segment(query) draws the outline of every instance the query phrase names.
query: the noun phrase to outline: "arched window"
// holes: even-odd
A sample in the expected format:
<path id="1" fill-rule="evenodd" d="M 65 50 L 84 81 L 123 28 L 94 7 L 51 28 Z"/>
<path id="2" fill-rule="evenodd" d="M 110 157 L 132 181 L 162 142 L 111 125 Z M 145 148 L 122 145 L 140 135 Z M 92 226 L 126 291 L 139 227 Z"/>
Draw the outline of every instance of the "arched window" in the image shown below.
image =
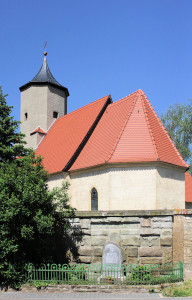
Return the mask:
<path id="1" fill-rule="evenodd" d="M 91 193 L 91 210 L 98 210 L 98 194 L 96 188 L 92 188 Z"/>

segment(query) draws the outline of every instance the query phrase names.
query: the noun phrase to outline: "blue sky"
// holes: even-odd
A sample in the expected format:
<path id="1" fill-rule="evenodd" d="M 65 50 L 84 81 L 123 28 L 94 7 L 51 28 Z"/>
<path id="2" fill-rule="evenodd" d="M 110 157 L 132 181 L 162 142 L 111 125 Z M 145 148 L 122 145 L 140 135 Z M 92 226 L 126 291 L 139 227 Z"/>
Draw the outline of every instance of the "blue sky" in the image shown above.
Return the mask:
<path id="1" fill-rule="evenodd" d="M 31 80 L 39 70 L 43 61 L 44 44 L 47 39 L 48 63 L 51 71 L 57 81 L 69 89 L 68 108 L 69 112 L 111 93 L 113 102 L 139 89 L 144 91 L 158 114 L 165 112 L 169 106 L 178 103 L 182 104 L 192 97 L 192 0 L 186 0 L 53 0 L 5 0 L 1 0 L 0 33 L 1 46 L 0 51 L 0 83 L 4 92 L 9 94 L 7 100 L 8 104 L 14 106 L 13 113 L 15 119 L 20 120 L 20 94 L 19 87 Z"/>

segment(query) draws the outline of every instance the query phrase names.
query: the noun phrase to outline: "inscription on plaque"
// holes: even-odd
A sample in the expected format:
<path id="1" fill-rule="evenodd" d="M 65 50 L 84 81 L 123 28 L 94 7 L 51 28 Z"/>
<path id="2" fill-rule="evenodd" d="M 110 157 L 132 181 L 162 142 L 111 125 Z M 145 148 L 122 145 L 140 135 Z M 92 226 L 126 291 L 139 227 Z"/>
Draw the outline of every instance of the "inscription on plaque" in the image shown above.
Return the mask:
<path id="1" fill-rule="evenodd" d="M 111 242 L 110 242 L 106 244 L 103 251 L 102 264 L 102 268 L 103 272 L 102 273 L 102 277 L 109 277 L 117 278 L 121 277 L 121 271 L 122 259 L 122 255 L 120 247 L 115 244 Z"/>

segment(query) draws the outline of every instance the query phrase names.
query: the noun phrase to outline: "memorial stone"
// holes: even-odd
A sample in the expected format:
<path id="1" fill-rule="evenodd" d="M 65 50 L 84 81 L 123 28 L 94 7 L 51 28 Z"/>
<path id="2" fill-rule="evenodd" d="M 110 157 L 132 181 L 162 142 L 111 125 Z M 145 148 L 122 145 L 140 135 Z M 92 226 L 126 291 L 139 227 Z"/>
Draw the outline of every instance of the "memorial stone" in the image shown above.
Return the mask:
<path id="1" fill-rule="evenodd" d="M 122 276 L 121 272 L 122 258 L 121 248 L 114 243 L 110 242 L 106 244 L 103 251 L 102 262 L 102 278 L 112 277 L 113 278 L 121 278 Z"/>

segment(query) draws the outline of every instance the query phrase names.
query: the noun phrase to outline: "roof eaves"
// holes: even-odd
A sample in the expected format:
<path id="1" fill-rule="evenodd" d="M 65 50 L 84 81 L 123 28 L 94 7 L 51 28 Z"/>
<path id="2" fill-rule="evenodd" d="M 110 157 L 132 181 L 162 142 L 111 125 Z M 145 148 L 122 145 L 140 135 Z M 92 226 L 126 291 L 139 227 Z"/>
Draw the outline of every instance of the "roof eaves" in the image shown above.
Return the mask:
<path id="1" fill-rule="evenodd" d="M 145 97 L 145 99 L 148 103 L 152 110 L 155 116 L 155 117 L 163 130 L 167 136 L 175 151 L 179 157 L 184 166 L 182 167 L 186 167 L 188 170 L 189 166 L 184 160 L 179 152 L 176 147 L 169 135 L 167 131 L 157 115 L 154 109 L 151 104 L 146 95 L 142 92 L 144 97 Z M 157 159 L 160 160 L 160 158 Z"/>
<path id="2" fill-rule="evenodd" d="M 106 109 L 109 104 L 113 102 L 112 101 L 111 96 L 108 96 L 107 101 L 106 99 L 105 103 L 99 113 L 92 125 L 85 136 L 76 150 L 73 155 L 65 166 L 62 171 L 65 172 L 67 172 L 72 166 L 83 149 L 90 137 L 97 125 Z"/>
<path id="3" fill-rule="evenodd" d="M 49 85 L 57 88 L 57 89 L 65 91 L 67 97 L 69 96 L 69 92 L 67 88 L 61 85 L 57 85 L 51 82 L 47 81 L 43 82 L 33 81 L 29 81 L 29 82 L 25 84 L 20 87 L 19 88 L 19 89 L 21 92 L 28 88 L 32 86 L 44 86 Z"/>

